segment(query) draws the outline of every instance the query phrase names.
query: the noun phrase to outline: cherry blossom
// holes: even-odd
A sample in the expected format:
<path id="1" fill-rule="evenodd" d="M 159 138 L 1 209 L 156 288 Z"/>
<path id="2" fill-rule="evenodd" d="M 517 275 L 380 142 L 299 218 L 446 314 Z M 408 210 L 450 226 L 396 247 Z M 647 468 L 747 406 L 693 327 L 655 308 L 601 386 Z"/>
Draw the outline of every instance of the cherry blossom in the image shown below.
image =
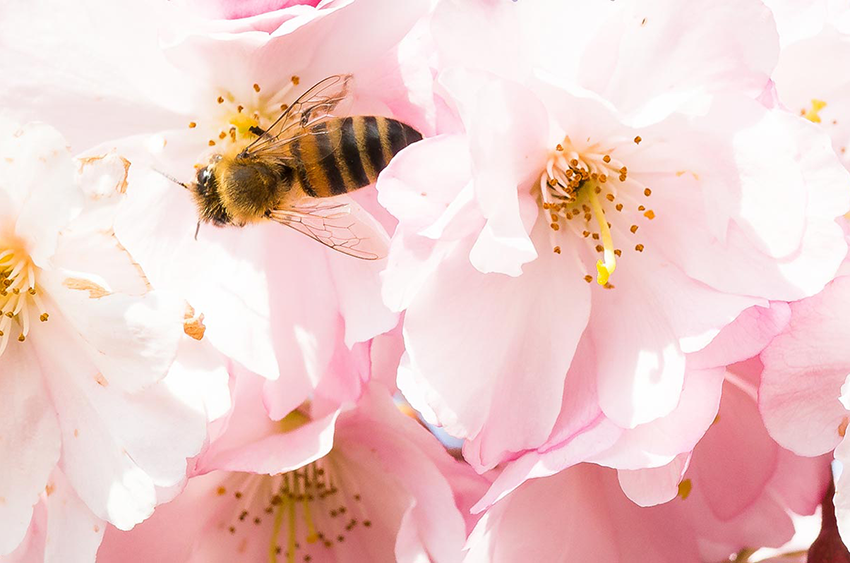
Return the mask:
<path id="1" fill-rule="evenodd" d="M 159 497 L 157 490 L 178 486 L 185 479 L 186 459 L 199 453 L 206 437 L 207 420 L 227 409 L 226 381 L 211 358 L 199 358 L 183 333 L 184 302 L 173 295 L 152 289 L 136 263 L 114 237 L 110 221 L 126 187 L 127 160 L 114 155 L 73 161 L 63 137 L 42 123 L 20 126 L 4 119 L 0 124 L 0 196 L 4 201 L 0 215 L 0 300 L 0 343 L 3 407 L 0 411 L 2 474 L 0 511 L 4 532 L 0 538 L 0 553 L 12 552 L 25 535 L 32 511 L 42 491 L 50 492 L 51 472 L 61 463 L 61 488 L 94 518 L 106 520 L 125 530 L 150 515 Z"/>
<path id="2" fill-rule="evenodd" d="M 844 71 L 850 63 L 850 10 L 846 10 L 847 23 L 843 29 L 839 27 L 841 19 L 826 23 L 825 18 L 820 18 L 822 28 L 817 33 L 793 42 L 783 48 L 773 76 L 779 101 L 792 111 L 819 125 L 831 138 L 834 149 L 846 167 L 850 168 L 850 106 L 847 100 L 850 92 L 850 80 Z"/>
<path id="3" fill-rule="evenodd" d="M 233 561 L 236 557 L 274 562 L 331 561 L 417 561 L 424 557 L 434 561 L 459 561 L 468 526 L 463 515 L 475 495 L 480 494 L 483 480 L 451 457 L 417 422 L 402 414 L 379 383 L 368 386 L 355 408 L 346 407 L 323 416 L 313 415 L 313 405 L 304 405 L 276 424 L 262 410 L 262 380 L 248 372 L 237 374 L 236 404 L 226 429 L 198 461 L 197 476 L 190 479 L 187 489 L 172 503 L 162 506 L 153 517 L 127 534 L 110 529 L 98 556 L 105 561 Z"/>
<path id="4" fill-rule="evenodd" d="M 442 67 L 439 81 L 448 99 L 457 109 L 463 130 L 427 139 L 398 155 L 379 181 L 380 202 L 399 220 L 384 281 L 384 300 L 395 310 L 403 310 L 406 351 L 399 374 L 399 388 L 427 420 L 464 439 L 465 458 L 481 471 L 531 450 L 559 457 L 558 468 L 603 455 L 607 465 L 625 469 L 662 466 L 692 448 L 716 411 L 722 363 L 699 364 L 689 358 L 707 346 L 720 331 L 753 306 L 769 312 L 770 301 L 789 301 L 817 293 L 834 275 L 847 250 L 837 218 L 848 209 L 848 176 L 817 127 L 795 115 L 759 104 L 777 52 L 775 31 L 766 7 L 754 1 L 735 6 L 734 19 L 715 5 L 697 20 L 663 2 L 634 7 L 618 4 L 444 2 L 437 7 L 433 25 Z M 582 21 L 581 33 L 564 35 L 554 30 L 565 21 Z M 654 427 L 675 435 L 667 450 L 652 435 Z M 646 431 L 647 441 L 622 450 L 624 432 L 632 439 Z"/>
<path id="5" fill-rule="evenodd" d="M 834 451 L 834 456 L 846 466 L 850 461 L 848 447 L 844 438 L 850 414 L 846 389 L 846 381 L 850 366 L 846 343 L 850 327 L 847 316 L 850 292 L 850 278 L 844 276 L 835 280 L 821 293 L 813 297 L 791 304 L 792 317 L 788 326 L 760 355 L 765 367 L 759 394 L 759 405 L 768 430 L 778 443 L 800 455 L 816 456 Z M 848 513 L 848 480 L 846 472 L 842 473 L 836 484 L 835 506 L 839 530 L 847 543 L 850 532 Z"/>
<path id="6" fill-rule="evenodd" d="M 105 88 L 113 73 L 130 73 L 133 83 L 148 80 L 160 86 L 127 93 L 123 91 L 100 102 L 98 111 L 105 114 L 131 103 L 150 109 L 150 125 L 135 126 L 132 137 L 110 140 L 130 131 L 107 123 L 98 125 L 100 148 L 119 151 L 134 163 L 128 178 L 127 198 L 114 224 L 117 237 L 144 269 L 152 285 L 174 291 L 188 301 L 205 327 L 204 338 L 223 354 L 272 381 L 286 370 L 285 394 L 268 391 L 274 417 L 281 418 L 318 387 L 329 368 L 336 341 L 351 347 L 395 327 L 398 317 L 382 305 L 378 275 L 385 263 L 363 261 L 340 255 L 291 230 L 273 223 L 224 228 L 202 224 L 195 239 L 199 215 L 190 193 L 161 175 L 161 171 L 189 183 L 210 156 L 252 140 L 251 126 L 267 127 L 295 98 L 324 77 L 352 73 L 351 112 L 393 114 L 420 128 L 425 110 L 405 109 L 406 92 L 396 46 L 427 7 L 425 0 L 401 3 L 382 0 L 334 2 L 317 9 L 295 6 L 244 20 L 202 20 L 179 8 L 157 5 L 144 11 L 128 32 L 140 47 L 125 56 L 139 63 L 133 69 L 109 54 L 91 89 Z M 76 36 L 47 46 L 47 53 L 25 37 L 13 48 L 36 60 L 54 54 L 66 66 L 94 73 L 77 59 L 67 61 L 62 54 L 70 41 L 78 53 L 103 50 L 102 33 L 80 38 Z M 44 88 L 44 82 L 15 81 L 6 94 L 37 117 L 51 112 L 21 98 L 30 87 Z M 394 221 L 374 202 L 375 194 L 364 190 L 352 196 L 389 229 Z M 90 7 L 125 28 L 127 16 L 92 0 Z M 66 117 L 72 131 L 83 129 L 81 121 Z M 82 143 L 92 142 L 87 123 Z M 363 22 L 370 22 L 369 33 L 363 33 Z M 66 90 L 58 84 L 57 99 Z M 148 96 L 138 103 L 139 93 Z"/>
<path id="7" fill-rule="evenodd" d="M 801 458 L 779 447 L 768 435 L 760 419 L 755 398 L 757 371 L 756 378 L 731 377 L 725 381 L 721 409 L 714 423 L 691 454 L 680 466 L 674 480 L 659 479 L 650 469 L 627 475 L 589 464 L 579 464 L 553 476 L 529 481 L 488 510 L 469 539 L 466 562 L 589 560 L 623 563 L 724 561 L 739 551 L 784 544 L 793 534 L 791 514 L 813 514 L 830 478 L 826 458 Z M 620 489 L 636 487 L 665 489 L 666 503 L 644 509 L 631 502 Z"/>

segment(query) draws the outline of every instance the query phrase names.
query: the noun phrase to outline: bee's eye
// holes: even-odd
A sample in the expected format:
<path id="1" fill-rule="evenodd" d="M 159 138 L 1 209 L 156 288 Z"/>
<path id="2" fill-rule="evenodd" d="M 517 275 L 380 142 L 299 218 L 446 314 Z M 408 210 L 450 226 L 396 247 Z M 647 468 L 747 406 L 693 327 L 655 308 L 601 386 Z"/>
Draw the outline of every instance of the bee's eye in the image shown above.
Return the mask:
<path id="1" fill-rule="evenodd" d="M 210 178 L 210 174 L 209 167 L 204 167 L 198 171 L 197 178 L 197 182 L 199 187 L 201 191 L 205 192 Z"/>

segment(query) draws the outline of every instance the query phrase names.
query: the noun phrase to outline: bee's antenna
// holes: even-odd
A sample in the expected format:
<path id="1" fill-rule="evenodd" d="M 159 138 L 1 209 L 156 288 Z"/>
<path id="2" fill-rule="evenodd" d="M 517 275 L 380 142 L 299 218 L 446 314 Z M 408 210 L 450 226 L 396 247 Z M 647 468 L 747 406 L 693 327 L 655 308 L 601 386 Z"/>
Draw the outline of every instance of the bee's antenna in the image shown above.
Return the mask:
<path id="1" fill-rule="evenodd" d="M 157 169 L 153 168 L 153 170 L 171 181 L 179 185 L 188 190 L 191 190 L 190 186 L 163 172 Z"/>

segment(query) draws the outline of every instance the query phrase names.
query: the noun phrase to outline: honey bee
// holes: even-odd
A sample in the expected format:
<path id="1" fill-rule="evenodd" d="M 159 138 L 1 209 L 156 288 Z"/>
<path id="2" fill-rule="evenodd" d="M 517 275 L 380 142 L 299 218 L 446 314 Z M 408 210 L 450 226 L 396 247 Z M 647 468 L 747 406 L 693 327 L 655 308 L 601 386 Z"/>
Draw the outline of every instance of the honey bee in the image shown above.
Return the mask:
<path id="1" fill-rule="evenodd" d="M 254 126 L 251 131 L 259 137 L 240 151 L 213 155 L 207 165 L 199 169 L 194 183 L 185 187 L 190 190 L 197 206 L 199 216 L 198 229 L 202 222 L 222 226 L 239 226 L 270 220 L 287 226 L 335 250 L 360 259 L 373 260 L 385 257 L 388 245 L 387 236 L 378 222 L 349 198 L 338 197 L 372 184 L 394 155 L 407 146 L 422 139 L 421 134 L 410 126 L 393 119 L 377 116 L 336 117 L 331 114 L 347 96 L 351 75 L 336 75 L 320 81 L 291 104 L 266 131 Z"/>

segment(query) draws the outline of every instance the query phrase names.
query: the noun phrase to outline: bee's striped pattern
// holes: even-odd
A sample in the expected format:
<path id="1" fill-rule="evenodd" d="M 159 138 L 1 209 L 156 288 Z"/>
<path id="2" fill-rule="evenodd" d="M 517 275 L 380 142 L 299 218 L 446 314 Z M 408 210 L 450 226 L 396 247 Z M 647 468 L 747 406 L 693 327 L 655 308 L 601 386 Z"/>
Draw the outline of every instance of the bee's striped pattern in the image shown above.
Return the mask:
<path id="1" fill-rule="evenodd" d="M 418 131 L 396 120 L 377 116 L 353 116 L 355 117 L 336 118 L 317 124 L 309 130 L 309 134 L 293 141 L 289 146 L 294 161 L 298 163 L 295 176 L 299 185 L 305 194 L 311 197 L 329 197 L 354 191 L 374 182 L 393 156 L 407 146 L 423 138 Z"/>

